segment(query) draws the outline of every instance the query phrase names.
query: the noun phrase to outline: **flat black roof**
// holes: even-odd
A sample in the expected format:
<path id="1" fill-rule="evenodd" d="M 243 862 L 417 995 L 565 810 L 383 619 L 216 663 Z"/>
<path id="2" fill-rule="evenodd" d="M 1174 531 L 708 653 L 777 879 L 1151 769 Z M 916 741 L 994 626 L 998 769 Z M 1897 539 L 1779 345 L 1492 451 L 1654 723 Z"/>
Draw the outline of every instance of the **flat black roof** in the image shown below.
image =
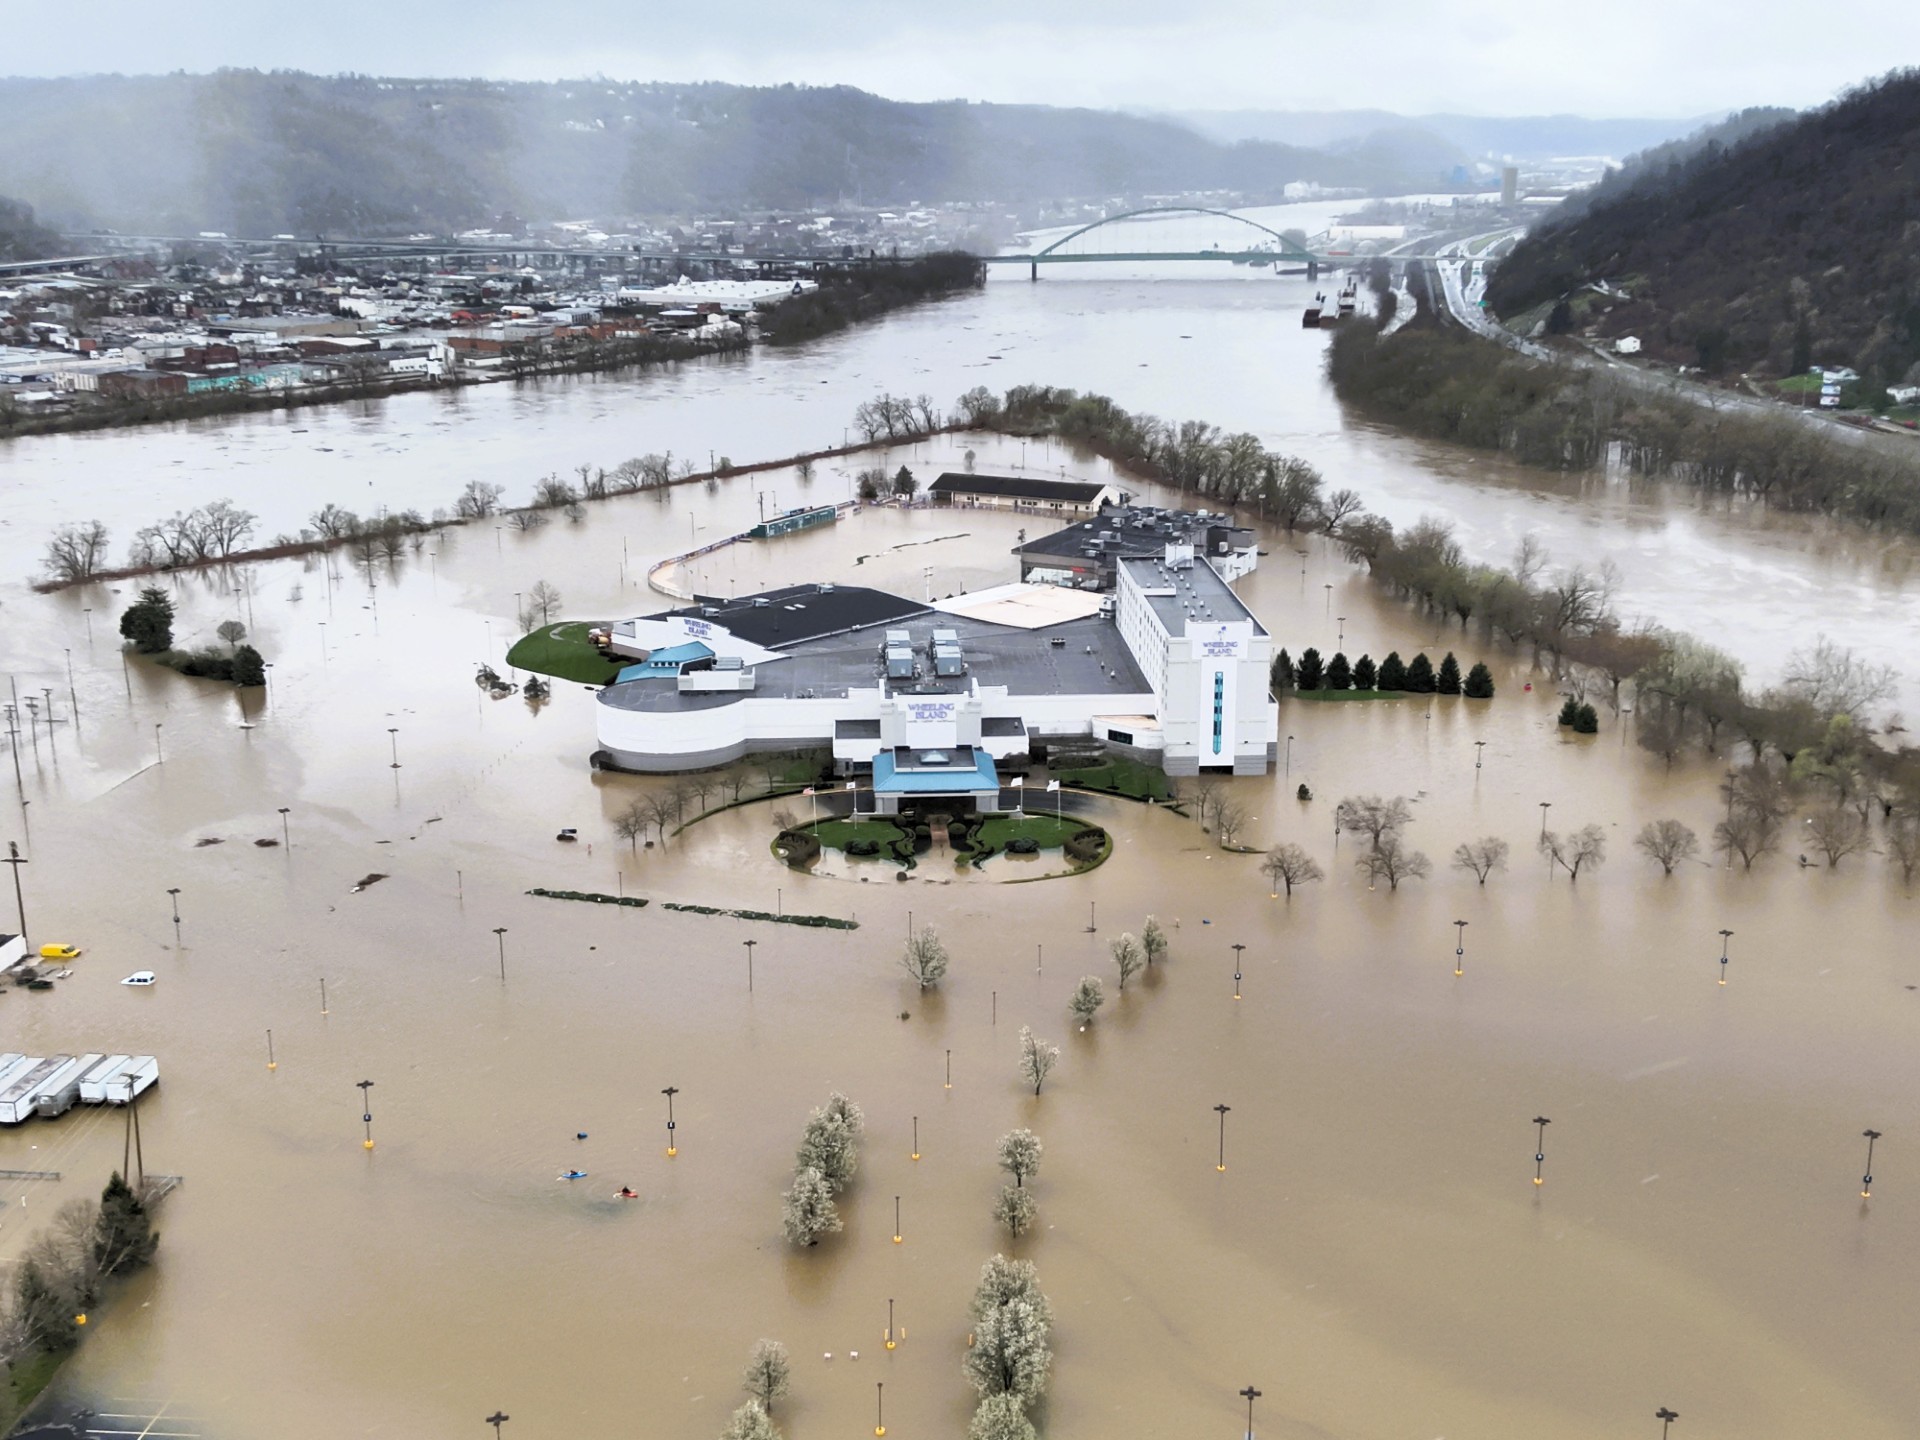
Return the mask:
<path id="1" fill-rule="evenodd" d="M 1250 528 L 1236 525 L 1230 517 L 1202 512 L 1174 511 L 1140 505 L 1111 509 L 1015 547 L 1015 554 L 1057 555 L 1084 559 L 1087 547 L 1102 548 L 1102 538 L 1111 534 L 1118 544 L 1104 550 L 1105 555 L 1135 557 L 1160 555 L 1169 542 L 1192 540 L 1206 553 L 1211 553 L 1220 539 L 1240 538 L 1242 545 L 1250 545 L 1254 539 Z"/>
<path id="2" fill-rule="evenodd" d="M 966 493 L 1054 501 L 1070 501 L 1090 503 L 1109 487 L 1103 483 L 947 472 L 939 476 L 928 488 L 930 494 Z"/>
<path id="3" fill-rule="evenodd" d="M 927 605 L 868 587 L 812 584 L 787 587 L 729 601 L 703 598 L 700 604 L 664 613 L 669 615 L 713 622 L 745 641 L 769 649 L 783 649 L 805 642 L 877 625 L 884 625 L 928 613 Z"/>

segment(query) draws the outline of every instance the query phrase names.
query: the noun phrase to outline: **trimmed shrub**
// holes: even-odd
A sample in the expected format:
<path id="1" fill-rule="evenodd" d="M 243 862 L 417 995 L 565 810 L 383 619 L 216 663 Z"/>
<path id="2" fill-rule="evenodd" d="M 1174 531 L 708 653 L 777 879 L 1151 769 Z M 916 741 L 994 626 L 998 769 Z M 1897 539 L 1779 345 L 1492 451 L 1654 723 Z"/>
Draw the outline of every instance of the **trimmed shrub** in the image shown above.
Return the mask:
<path id="1" fill-rule="evenodd" d="M 1574 724 L 1578 715 L 1579 703 L 1571 696 L 1566 697 L 1557 717 L 1557 724 L 1561 726 L 1568 726 Z"/>
<path id="2" fill-rule="evenodd" d="M 1575 733 L 1589 735 L 1597 733 L 1599 727 L 1596 709 L 1590 704 L 1583 704 L 1578 707 L 1571 724 Z"/>
<path id="3" fill-rule="evenodd" d="M 1030 855 L 1039 853 L 1041 848 L 1039 842 L 1032 837 L 1024 836 L 1018 836 L 1008 841 L 1005 847 L 1005 852 L 1011 854 Z"/>

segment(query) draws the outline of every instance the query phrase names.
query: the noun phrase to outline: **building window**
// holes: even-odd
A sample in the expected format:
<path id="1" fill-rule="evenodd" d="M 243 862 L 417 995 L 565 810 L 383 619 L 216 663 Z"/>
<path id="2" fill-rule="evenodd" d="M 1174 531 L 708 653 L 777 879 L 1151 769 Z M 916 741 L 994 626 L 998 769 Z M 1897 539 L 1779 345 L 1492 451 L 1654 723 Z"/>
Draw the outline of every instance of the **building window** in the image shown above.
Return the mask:
<path id="1" fill-rule="evenodd" d="M 1214 679 L 1214 696 L 1212 745 L 1213 753 L 1217 755 L 1223 751 L 1224 699 L 1224 673 L 1216 671 Z"/>

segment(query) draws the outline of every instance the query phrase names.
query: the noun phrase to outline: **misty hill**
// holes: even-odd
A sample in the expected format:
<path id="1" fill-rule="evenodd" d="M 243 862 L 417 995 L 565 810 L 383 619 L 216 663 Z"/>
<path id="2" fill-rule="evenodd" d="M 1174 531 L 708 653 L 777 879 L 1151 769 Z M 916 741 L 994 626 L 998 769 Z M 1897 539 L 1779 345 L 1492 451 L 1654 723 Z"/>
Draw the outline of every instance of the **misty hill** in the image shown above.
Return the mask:
<path id="1" fill-rule="evenodd" d="M 56 224 L 179 233 L 214 228 L 237 234 L 404 231 L 488 225 L 504 214 L 540 219 L 696 212 L 700 210 L 1051 199 L 1224 189 L 1273 194 L 1291 180 L 1394 189 L 1410 179 L 1392 158 L 1361 150 L 1339 156 L 1265 141 L 1223 145 L 1172 122 L 1098 111 L 951 103 L 905 104 L 851 89 L 605 82 L 515 83 L 223 71 L 210 75 L 0 80 L 0 193 L 19 193 Z"/>
<path id="2" fill-rule="evenodd" d="M 1385 133 L 1417 131 L 1452 149 L 1456 160 L 1508 156 L 1524 161 L 1573 156 L 1623 156 L 1689 133 L 1700 127 L 1701 119 L 1598 119 L 1575 116 L 1491 117 L 1439 114 L 1408 117 L 1381 110 L 1323 111 L 1236 110 L 1184 112 L 1175 117 L 1206 136 L 1226 143 L 1254 140 L 1314 148 L 1331 147 Z"/>
<path id="3" fill-rule="evenodd" d="M 1887 385 L 1920 362 L 1920 70 L 1891 75 L 1785 124 L 1761 114 L 1751 120 L 1754 132 L 1728 146 L 1714 141 L 1665 163 L 1636 164 L 1602 184 L 1581 210 L 1555 217 L 1528 236 L 1494 274 L 1487 293 L 1495 312 L 1512 317 L 1608 279 L 1630 297 L 1594 317 L 1601 335 L 1636 334 L 1651 352 L 1708 368 L 1795 374 L 1811 362 L 1849 365 Z"/>
<path id="4" fill-rule="evenodd" d="M 62 253 L 60 236 L 37 225 L 32 207 L 0 194 L 0 263 L 39 259 Z"/>

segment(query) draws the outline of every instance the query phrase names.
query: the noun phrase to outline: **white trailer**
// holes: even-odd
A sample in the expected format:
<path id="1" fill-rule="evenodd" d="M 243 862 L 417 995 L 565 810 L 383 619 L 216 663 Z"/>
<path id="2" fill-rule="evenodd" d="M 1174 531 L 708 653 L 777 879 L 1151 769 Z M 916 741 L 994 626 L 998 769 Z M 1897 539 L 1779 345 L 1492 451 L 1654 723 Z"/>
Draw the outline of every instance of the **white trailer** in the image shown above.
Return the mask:
<path id="1" fill-rule="evenodd" d="M 81 1079 L 104 1058 L 98 1052 L 71 1059 L 42 1083 L 34 1098 L 34 1112 L 44 1118 L 54 1118 L 71 1109 L 78 1099 Z"/>
<path id="2" fill-rule="evenodd" d="M 30 1057 L 18 1052 L 0 1053 L 0 1088 L 8 1083 L 32 1064 L 37 1063 L 37 1057 Z"/>
<path id="3" fill-rule="evenodd" d="M 157 1058 L 150 1056 L 136 1056 L 112 1078 L 105 1088 L 105 1101 L 110 1104 L 125 1104 L 158 1083 L 159 1073 Z"/>
<path id="4" fill-rule="evenodd" d="M 58 1055 L 38 1062 L 0 1089 L 0 1124 L 12 1125 L 21 1123 L 34 1115 L 37 1097 L 48 1080 L 68 1065 L 73 1057 Z"/>
<path id="5" fill-rule="evenodd" d="M 83 1104 L 103 1104 L 107 1098 L 106 1088 L 109 1083 L 115 1083 L 118 1075 L 133 1061 L 134 1057 L 122 1054 L 108 1056 L 81 1078 L 79 1097 Z"/>

